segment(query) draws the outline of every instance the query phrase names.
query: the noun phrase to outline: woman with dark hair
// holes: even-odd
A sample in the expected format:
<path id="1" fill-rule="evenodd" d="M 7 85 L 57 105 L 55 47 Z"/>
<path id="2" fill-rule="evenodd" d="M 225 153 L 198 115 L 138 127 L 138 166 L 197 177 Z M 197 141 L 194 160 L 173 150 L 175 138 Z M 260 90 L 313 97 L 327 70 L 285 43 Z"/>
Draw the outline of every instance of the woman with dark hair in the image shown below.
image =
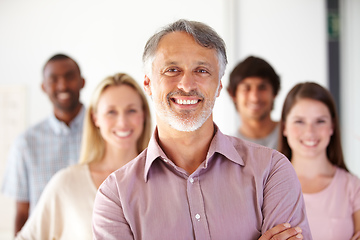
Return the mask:
<path id="1" fill-rule="evenodd" d="M 302 187 L 309 224 L 314 240 L 333 239 L 358 239 L 360 232 L 360 179 L 350 173 L 346 167 L 342 151 L 338 116 L 333 98 L 328 90 L 316 83 L 310 82 L 296 84 L 288 94 L 284 103 L 281 118 L 279 149 L 291 162 L 297 174 Z"/>

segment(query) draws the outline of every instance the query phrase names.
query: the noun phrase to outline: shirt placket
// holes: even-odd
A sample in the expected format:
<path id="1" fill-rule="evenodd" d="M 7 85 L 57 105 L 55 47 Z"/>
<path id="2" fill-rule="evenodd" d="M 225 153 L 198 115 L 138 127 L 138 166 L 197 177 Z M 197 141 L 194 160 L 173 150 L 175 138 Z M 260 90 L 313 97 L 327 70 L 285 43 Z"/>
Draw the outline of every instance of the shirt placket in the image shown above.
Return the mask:
<path id="1" fill-rule="evenodd" d="M 200 184 L 199 177 L 195 175 L 196 172 L 188 177 L 187 182 L 187 193 L 190 211 L 194 232 L 195 239 L 211 239 L 209 231 L 208 222 L 206 218 L 205 206 Z"/>

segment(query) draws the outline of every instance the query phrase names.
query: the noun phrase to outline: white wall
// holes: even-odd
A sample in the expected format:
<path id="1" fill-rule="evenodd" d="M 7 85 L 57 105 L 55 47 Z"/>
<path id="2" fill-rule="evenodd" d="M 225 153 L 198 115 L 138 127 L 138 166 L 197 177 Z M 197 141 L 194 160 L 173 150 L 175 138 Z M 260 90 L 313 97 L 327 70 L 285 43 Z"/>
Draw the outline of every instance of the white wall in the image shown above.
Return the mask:
<path id="1" fill-rule="evenodd" d="M 279 120 L 281 112 L 283 100 L 290 89 L 297 83 L 305 80 L 317 82 L 327 87 L 326 50 L 326 42 L 325 1 L 304 0 L 299 1 L 275 0 L 277 1 L 258 0 L 254 1 L 240 1 L 238 25 L 239 33 L 239 48 L 238 53 L 239 59 L 243 59 L 249 55 L 254 55 L 259 56 L 267 60 L 275 69 L 281 78 L 281 90 L 276 100 L 274 110 L 272 113 L 273 118 Z"/>
<path id="2" fill-rule="evenodd" d="M 210 0 L 185 0 L 181 1 L 165 0 L 146 0 L 124 1 L 112 0 L 99 1 L 91 0 L 33 1 L 19 0 L 1 0 L 0 5 L 0 86 L 17 84 L 27 87 L 26 116 L 26 127 L 47 116 L 52 108 L 47 98 L 40 90 L 41 70 L 45 61 L 52 55 L 59 52 L 68 54 L 77 60 L 87 81 L 81 97 L 82 101 L 86 104 L 96 84 L 106 76 L 121 71 L 127 72 L 141 83 L 143 78 L 141 62 L 142 51 L 146 41 L 158 28 L 179 18 L 183 18 L 205 22 L 214 28 L 224 39 L 228 46 L 229 65 L 222 83 L 227 86 L 229 73 L 237 62 L 251 54 L 263 57 L 271 63 L 281 76 L 282 89 L 275 105 L 274 118 L 279 119 L 282 102 L 288 90 L 298 81 L 311 80 L 326 85 L 325 0 L 271 0 L 228 0 L 224 1 Z M 224 90 L 214 107 L 214 120 L 224 132 L 230 134 L 234 132 L 239 122 L 232 103 Z M 11 236 L 12 216 L 4 217 L 3 211 L 10 208 L 9 199 L 0 198 L 0 217 L 7 220 L 0 222 L 0 236 Z M 7 152 L 0 155 L 0 165 L 4 165 Z M 0 184 L 2 177 L 0 171 Z"/>
<path id="3" fill-rule="evenodd" d="M 171 0 L 139 0 L 129 1 L 107 0 L 102 1 L 94 0 L 51 0 L 47 1 L 37 0 L 0 0 L 0 87 L 4 85 L 23 85 L 27 88 L 26 115 L 25 128 L 35 123 L 48 115 L 51 110 L 51 106 L 46 96 L 40 90 L 42 67 L 46 60 L 55 53 L 62 52 L 74 57 L 79 63 L 86 81 L 86 86 L 81 95 L 82 101 L 87 104 L 92 91 L 99 81 L 105 77 L 120 71 L 127 72 L 141 83 L 143 77 L 141 59 L 143 48 L 148 38 L 159 28 L 179 18 L 183 18 L 206 22 L 215 29 L 226 39 L 226 10 L 223 2 L 214 0 L 184 0 L 180 2 Z M 11 239 L 12 233 L 14 205 L 10 199 L 0 195 L 0 239 Z M 1 184 L 7 153 L 3 152 L 0 157 L 0 184 Z"/>
<path id="4" fill-rule="evenodd" d="M 342 96 L 340 106 L 341 119 L 342 123 L 341 125 L 343 146 L 344 155 L 349 169 L 358 176 L 360 177 L 360 111 L 359 109 L 360 97 L 359 93 L 360 89 L 360 37 L 360 30 L 359 26 L 360 20 L 360 1 L 356 0 L 346 0 L 342 1 L 340 7 L 341 21 L 341 47 L 342 51 L 341 58 L 341 92 Z"/>
<path id="5" fill-rule="evenodd" d="M 143 77 L 141 61 L 142 51 L 146 41 L 157 29 L 170 22 L 179 18 L 193 19 L 208 23 L 224 36 L 225 17 L 224 3 L 215 0 L 205 1 L 194 1 L 186 0 L 179 4 L 175 1 L 156 0 L 152 1 L 129 1 L 125 4 L 121 1 L 113 0 L 99 1 L 91 0 L 87 1 L 83 0 L 44 1 L 38 0 L 29 1 L 15 0 L 1 0 L 0 5 L 0 28 L 2 37 L 0 39 L 0 64 L 1 68 L 0 77 L 1 84 L 25 84 L 29 90 L 29 100 L 28 123 L 33 124 L 46 116 L 51 109 L 51 105 L 40 89 L 41 77 L 41 70 L 46 60 L 55 53 L 62 52 L 74 57 L 79 63 L 87 83 L 82 95 L 83 102 L 87 103 L 93 89 L 98 82 L 108 75 L 121 71 L 125 71 L 141 82 Z"/>

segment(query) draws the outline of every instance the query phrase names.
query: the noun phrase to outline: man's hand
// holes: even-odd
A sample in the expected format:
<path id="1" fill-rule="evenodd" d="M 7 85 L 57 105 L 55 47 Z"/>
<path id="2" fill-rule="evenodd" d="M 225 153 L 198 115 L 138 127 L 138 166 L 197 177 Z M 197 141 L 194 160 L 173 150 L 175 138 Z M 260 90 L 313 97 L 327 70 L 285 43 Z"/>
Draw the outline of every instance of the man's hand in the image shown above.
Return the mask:
<path id="1" fill-rule="evenodd" d="M 24 225 L 28 218 L 29 214 L 29 202 L 23 202 L 17 201 L 16 204 L 16 213 L 15 220 L 14 235 L 16 235 L 21 229 Z"/>
<path id="2" fill-rule="evenodd" d="M 289 223 L 284 223 L 286 224 L 280 224 L 265 232 L 259 239 L 260 240 L 296 240 L 303 239 L 303 235 L 301 233 L 302 231 L 300 227 L 294 227 L 293 229 Z"/>

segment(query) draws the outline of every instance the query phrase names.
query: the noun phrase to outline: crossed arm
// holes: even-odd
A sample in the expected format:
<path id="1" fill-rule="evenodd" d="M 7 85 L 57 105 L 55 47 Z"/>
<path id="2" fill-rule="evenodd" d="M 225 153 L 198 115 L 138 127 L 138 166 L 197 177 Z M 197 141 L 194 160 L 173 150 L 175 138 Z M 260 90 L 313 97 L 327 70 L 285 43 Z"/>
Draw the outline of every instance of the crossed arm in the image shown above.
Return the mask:
<path id="1" fill-rule="evenodd" d="M 284 223 L 286 224 L 280 224 L 270 229 L 263 234 L 259 239 L 260 240 L 295 240 L 303 239 L 303 235 L 300 233 L 302 232 L 301 228 L 297 227 L 291 227 L 289 223 Z"/>
<path id="2" fill-rule="evenodd" d="M 354 234 L 352 238 L 350 239 L 352 240 L 356 240 L 360 239 L 360 210 L 356 211 L 353 215 L 354 227 Z"/>

